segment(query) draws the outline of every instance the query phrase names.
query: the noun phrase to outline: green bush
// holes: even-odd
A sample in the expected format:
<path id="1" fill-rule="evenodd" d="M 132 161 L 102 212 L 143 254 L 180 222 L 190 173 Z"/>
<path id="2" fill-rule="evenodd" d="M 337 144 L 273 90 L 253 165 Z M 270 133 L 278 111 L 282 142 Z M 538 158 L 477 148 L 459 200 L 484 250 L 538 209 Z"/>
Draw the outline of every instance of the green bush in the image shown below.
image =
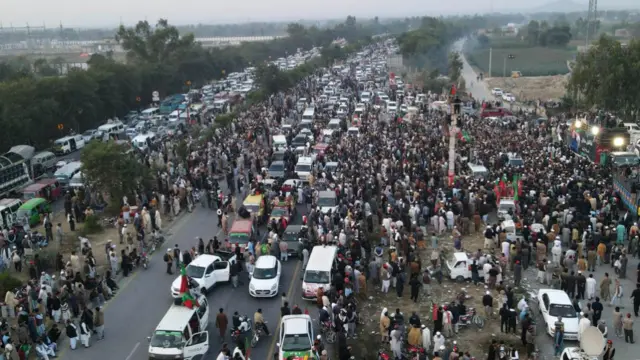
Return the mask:
<path id="1" fill-rule="evenodd" d="M 86 217 L 84 224 L 84 233 L 87 234 L 92 234 L 100 232 L 103 230 L 98 218 L 96 215 L 90 215 Z"/>
<path id="2" fill-rule="evenodd" d="M 0 273 L 0 293 L 4 298 L 4 294 L 8 291 L 22 286 L 23 282 L 8 272 Z"/>
<path id="3" fill-rule="evenodd" d="M 57 254 L 56 251 L 48 249 L 44 249 L 37 252 L 36 253 L 38 257 L 40 266 L 43 271 L 47 271 L 49 273 L 53 273 L 55 269 L 56 263 L 56 258 Z"/>

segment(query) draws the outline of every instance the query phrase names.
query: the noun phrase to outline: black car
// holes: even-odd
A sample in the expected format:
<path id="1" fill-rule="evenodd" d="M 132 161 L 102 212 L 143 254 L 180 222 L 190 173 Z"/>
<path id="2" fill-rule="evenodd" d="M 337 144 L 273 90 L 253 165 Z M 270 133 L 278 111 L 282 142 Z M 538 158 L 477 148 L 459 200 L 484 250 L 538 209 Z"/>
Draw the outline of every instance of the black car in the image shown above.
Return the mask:
<path id="1" fill-rule="evenodd" d="M 283 234 L 282 240 L 288 244 L 288 252 L 289 256 L 299 256 L 299 250 L 301 250 L 301 244 L 299 240 L 301 237 L 301 235 L 305 235 L 306 230 L 306 226 L 300 225 L 288 225 Z M 305 231 L 302 231 L 304 227 Z"/>

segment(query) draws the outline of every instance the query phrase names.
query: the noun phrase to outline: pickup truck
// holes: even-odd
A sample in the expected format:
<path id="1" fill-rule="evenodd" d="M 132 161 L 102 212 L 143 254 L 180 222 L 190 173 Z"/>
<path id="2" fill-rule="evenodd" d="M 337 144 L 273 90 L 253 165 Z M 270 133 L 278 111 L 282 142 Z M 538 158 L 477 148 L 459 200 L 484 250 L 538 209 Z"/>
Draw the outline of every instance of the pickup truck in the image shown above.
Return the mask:
<path id="1" fill-rule="evenodd" d="M 236 256 L 233 252 L 227 251 L 217 251 L 213 254 L 202 254 L 193 259 L 190 264 L 186 266 L 186 275 L 188 276 L 191 289 L 196 288 L 200 293 L 205 294 L 219 283 L 230 281 L 230 267 L 237 261 Z M 180 296 L 181 275 L 179 275 L 172 284 L 171 289 L 171 293 L 172 297 L 176 298 Z"/>
<path id="2" fill-rule="evenodd" d="M 445 264 L 444 265 L 449 274 L 448 274 L 451 279 L 456 281 L 461 282 L 472 279 L 472 274 L 471 269 L 472 259 L 464 252 L 454 252 L 450 258 L 445 260 Z M 487 255 L 487 261 L 492 264 L 496 264 L 496 260 L 490 255 Z M 478 269 L 479 274 L 479 278 L 482 279 L 485 277 L 484 271 L 480 266 Z"/>

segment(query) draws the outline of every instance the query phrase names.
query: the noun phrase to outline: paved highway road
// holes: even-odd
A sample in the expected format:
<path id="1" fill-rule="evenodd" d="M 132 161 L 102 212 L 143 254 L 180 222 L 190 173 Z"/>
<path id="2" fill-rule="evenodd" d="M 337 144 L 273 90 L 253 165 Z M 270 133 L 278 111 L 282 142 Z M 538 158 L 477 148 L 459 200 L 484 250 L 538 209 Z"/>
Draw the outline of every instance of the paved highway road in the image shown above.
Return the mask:
<path id="1" fill-rule="evenodd" d="M 116 297 L 108 302 L 105 311 L 105 340 L 97 342 L 92 338 L 92 345 L 90 349 L 79 348 L 73 351 L 66 349 L 61 354 L 61 358 L 68 360 L 81 360 L 89 358 L 100 360 L 148 360 L 147 340 L 172 303 L 170 292 L 170 286 L 176 275 L 166 275 L 161 250 L 154 254 L 147 270 L 138 270 L 121 284 L 121 288 Z M 257 308 L 262 308 L 270 329 L 273 334 L 279 322 L 280 308 L 280 296 L 270 299 L 253 299 L 248 293 L 248 284 L 245 272 L 244 284 L 235 289 L 229 284 L 224 284 L 213 290 L 208 296 L 210 303 L 210 355 L 212 359 L 219 352 L 222 342 L 215 327 L 215 317 L 220 307 L 224 308 L 230 322 L 234 310 L 252 317 Z M 196 244 L 195 237 L 202 237 L 206 240 L 218 233 L 215 211 L 200 208 L 182 218 L 170 230 L 169 239 L 162 248 L 173 247 L 176 243 L 183 250 Z M 300 282 L 299 261 L 293 259 L 283 264 L 280 293 L 293 289 L 298 292 L 290 292 L 292 299 L 300 299 Z M 253 359 L 267 359 L 269 354 L 275 349 L 276 337 L 272 336 L 261 340 L 251 354 Z M 226 341 L 231 341 L 227 335 Z M 260 229 L 263 234 L 265 229 Z"/>
<path id="2" fill-rule="evenodd" d="M 460 53 L 463 64 L 462 76 L 464 78 L 467 91 L 471 92 L 472 96 L 476 99 L 481 101 L 484 100 L 494 100 L 495 98 L 491 93 L 489 89 L 484 81 L 478 81 L 477 78 L 478 74 L 472 68 L 463 54 L 462 51 L 464 40 L 459 40 L 453 45 L 453 50 Z"/>

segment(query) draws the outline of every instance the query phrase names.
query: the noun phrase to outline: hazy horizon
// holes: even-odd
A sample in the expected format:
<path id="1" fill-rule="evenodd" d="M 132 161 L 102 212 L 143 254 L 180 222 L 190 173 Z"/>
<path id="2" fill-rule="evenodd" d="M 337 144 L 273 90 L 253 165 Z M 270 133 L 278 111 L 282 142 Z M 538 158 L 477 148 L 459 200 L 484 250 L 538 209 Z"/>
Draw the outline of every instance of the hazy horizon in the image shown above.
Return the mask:
<path id="1" fill-rule="evenodd" d="M 317 21 L 342 18 L 351 15 L 358 17 L 371 18 L 375 16 L 386 18 L 415 16 L 464 15 L 480 13 L 500 12 L 504 13 L 523 12 L 530 10 L 540 10 L 540 7 L 550 3 L 563 2 L 570 4 L 584 5 L 584 12 L 588 7 L 588 0 L 480 0 L 458 0 L 453 3 L 442 2 L 431 4 L 416 0 L 401 0 L 392 2 L 379 0 L 375 0 L 365 3 L 354 0 L 329 0 L 306 2 L 301 7 L 299 2 L 288 0 L 263 1 L 249 0 L 249 6 L 240 2 L 219 4 L 198 2 L 194 0 L 186 0 L 176 3 L 166 0 L 131 2 L 123 0 L 96 3 L 87 1 L 73 0 L 63 6 L 59 3 L 37 0 L 28 6 L 18 0 L 4 0 L 3 11 L 0 15 L 0 23 L 5 27 L 39 26 L 56 27 L 61 23 L 64 27 L 101 28 L 115 27 L 122 23 L 129 26 L 145 19 L 154 24 L 159 18 L 166 18 L 173 25 L 206 24 L 225 24 L 255 22 L 285 22 L 302 20 Z M 604 4 L 599 4 L 599 10 L 630 9 L 640 8 L 640 3 L 636 0 L 612 0 Z"/>

